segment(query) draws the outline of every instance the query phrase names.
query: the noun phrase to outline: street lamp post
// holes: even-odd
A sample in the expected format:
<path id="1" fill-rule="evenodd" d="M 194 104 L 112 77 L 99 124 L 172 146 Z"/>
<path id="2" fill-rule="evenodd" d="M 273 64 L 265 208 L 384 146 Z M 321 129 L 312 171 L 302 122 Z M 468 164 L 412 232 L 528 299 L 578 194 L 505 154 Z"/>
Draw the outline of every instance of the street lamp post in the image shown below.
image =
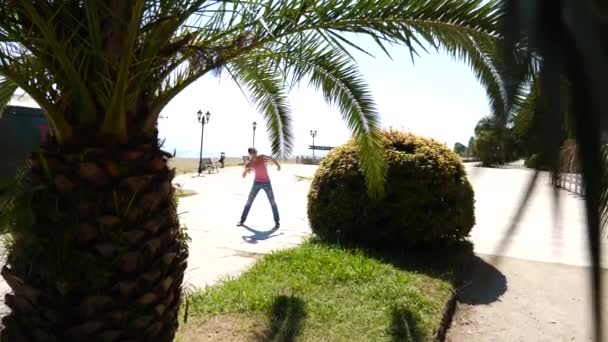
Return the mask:
<path id="1" fill-rule="evenodd" d="M 200 124 L 201 122 L 201 140 L 200 144 L 199 161 L 198 172 L 198 176 L 200 176 L 203 170 L 202 158 L 203 148 L 204 126 L 209 122 L 210 114 L 208 110 L 203 116 L 203 114 L 201 110 L 200 109 L 197 113 L 197 117 Z"/>
<path id="2" fill-rule="evenodd" d="M 255 135 L 257 126 L 257 122 L 254 121 L 252 124 L 253 132 L 253 142 L 252 147 L 255 147 Z"/>
<path id="3" fill-rule="evenodd" d="M 317 132 L 316 130 L 312 131 L 311 129 L 310 134 L 312 138 L 312 145 L 313 161 L 315 158 L 315 137 L 317 136 Z"/>

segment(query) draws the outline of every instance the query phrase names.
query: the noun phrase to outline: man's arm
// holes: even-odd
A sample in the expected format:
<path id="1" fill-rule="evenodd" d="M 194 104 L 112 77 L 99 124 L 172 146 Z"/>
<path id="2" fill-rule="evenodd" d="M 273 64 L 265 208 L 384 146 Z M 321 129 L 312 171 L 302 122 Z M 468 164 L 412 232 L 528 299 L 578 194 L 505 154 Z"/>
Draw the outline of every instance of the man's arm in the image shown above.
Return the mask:
<path id="1" fill-rule="evenodd" d="M 269 156 L 264 156 L 265 161 L 266 160 L 269 160 L 273 162 L 277 167 L 277 170 L 281 171 L 281 165 L 273 158 Z"/>
<path id="2" fill-rule="evenodd" d="M 242 174 L 242 177 L 245 178 L 248 173 L 251 172 L 251 168 L 250 165 L 251 161 L 246 164 L 245 165 L 244 170 Z"/>

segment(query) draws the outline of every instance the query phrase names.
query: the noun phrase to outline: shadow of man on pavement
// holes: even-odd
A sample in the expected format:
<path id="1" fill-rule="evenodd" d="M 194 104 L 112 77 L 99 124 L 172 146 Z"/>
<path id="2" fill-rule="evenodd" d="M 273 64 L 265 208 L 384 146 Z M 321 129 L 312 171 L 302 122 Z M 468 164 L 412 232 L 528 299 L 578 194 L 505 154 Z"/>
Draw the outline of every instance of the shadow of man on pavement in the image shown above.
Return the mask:
<path id="1" fill-rule="evenodd" d="M 253 235 L 247 236 L 242 236 L 242 239 L 246 242 L 251 244 L 255 244 L 261 241 L 267 240 L 274 237 L 282 235 L 282 233 L 277 234 L 273 235 L 273 234 L 279 230 L 278 226 L 268 231 L 260 231 L 252 228 L 246 225 L 243 225 L 242 227 L 252 233 L 253 233 Z"/>

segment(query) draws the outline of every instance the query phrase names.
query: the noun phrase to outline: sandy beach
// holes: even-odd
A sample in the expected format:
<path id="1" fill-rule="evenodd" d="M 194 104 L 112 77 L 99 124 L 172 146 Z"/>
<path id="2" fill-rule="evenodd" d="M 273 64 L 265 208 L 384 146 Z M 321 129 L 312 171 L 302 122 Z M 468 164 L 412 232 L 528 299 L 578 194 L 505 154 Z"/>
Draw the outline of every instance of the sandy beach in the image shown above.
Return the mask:
<path id="1" fill-rule="evenodd" d="M 177 174 L 180 174 L 193 172 L 197 172 L 199 158 L 191 158 L 175 157 L 169 160 L 169 165 L 175 168 Z M 229 167 L 243 165 L 243 161 L 242 157 L 226 157 L 225 162 L 225 167 Z M 295 163 L 295 159 L 288 159 L 280 162 L 285 163 L 291 164 Z M 218 158 L 211 158 L 214 162 L 218 161 Z"/>

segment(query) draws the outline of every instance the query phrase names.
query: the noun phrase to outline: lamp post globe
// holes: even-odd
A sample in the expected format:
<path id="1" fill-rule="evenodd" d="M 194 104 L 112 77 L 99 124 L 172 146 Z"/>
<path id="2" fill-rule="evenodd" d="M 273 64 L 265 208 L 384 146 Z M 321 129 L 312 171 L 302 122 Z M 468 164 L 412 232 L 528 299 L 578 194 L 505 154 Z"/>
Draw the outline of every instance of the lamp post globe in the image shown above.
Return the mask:
<path id="1" fill-rule="evenodd" d="M 313 161 L 315 158 L 315 138 L 317 135 L 317 130 L 310 130 L 310 134 L 312 138 L 312 147 Z"/>

